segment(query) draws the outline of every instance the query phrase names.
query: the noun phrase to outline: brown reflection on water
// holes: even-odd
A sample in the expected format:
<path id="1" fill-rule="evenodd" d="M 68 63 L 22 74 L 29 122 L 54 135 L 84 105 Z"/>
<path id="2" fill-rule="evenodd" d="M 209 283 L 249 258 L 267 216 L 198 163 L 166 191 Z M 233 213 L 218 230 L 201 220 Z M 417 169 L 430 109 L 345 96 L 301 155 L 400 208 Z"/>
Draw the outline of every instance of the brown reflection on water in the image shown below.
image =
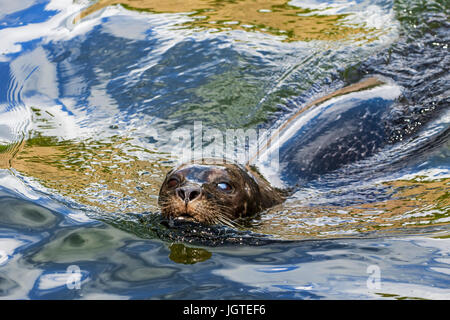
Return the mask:
<path id="1" fill-rule="evenodd" d="M 157 195 L 165 172 L 169 169 L 160 163 L 167 159 L 148 150 L 131 145 L 127 139 L 119 136 L 113 136 L 107 141 L 99 141 L 87 140 L 82 142 L 76 141 L 60 141 L 56 138 L 37 135 L 24 143 L 22 149 L 8 162 L 10 166 L 25 176 L 31 177 L 47 188 L 82 204 L 95 207 L 107 212 L 128 212 L 157 211 Z M 136 152 L 147 153 L 150 160 L 142 160 L 132 154 Z"/>
<path id="2" fill-rule="evenodd" d="M 107 141 L 60 141 L 56 138 L 37 135 L 22 144 L 22 149 L 6 163 L 22 174 L 35 180 L 48 189 L 77 202 L 107 212 L 131 212 L 158 211 L 157 196 L 165 174 L 170 168 L 163 156 L 132 145 L 129 139 L 114 135 Z M 398 180 L 384 183 L 385 187 L 393 193 L 389 200 L 345 207 L 329 206 L 306 206 L 305 202 L 297 201 L 287 202 L 270 210 L 254 220 L 249 229 L 256 232 L 273 235 L 282 239 L 296 239 L 341 237 L 362 235 L 380 231 L 384 233 L 413 232 L 416 228 L 429 226 L 448 225 L 450 221 L 450 178 L 428 181 L 418 178 L 411 180 Z M 202 255 L 198 256 L 189 254 L 185 263 L 193 263 L 206 257 Z M 186 252 L 175 246 L 171 253 L 179 259 Z M 132 154 L 137 151 L 147 153 L 147 161 Z"/>
<path id="3" fill-rule="evenodd" d="M 392 233 L 403 232 L 414 233 L 415 229 L 430 226 L 448 225 L 450 221 L 450 178 L 431 181 L 422 181 L 418 179 L 393 181 L 384 183 L 385 186 L 394 190 L 394 194 L 389 200 L 371 203 L 362 203 L 358 205 L 348 207 L 326 206 L 306 206 L 300 202 L 287 203 L 274 208 L 264 215 L 255 223 L 254 231 L 274 235 L 280 238 L 286 239 L 323 238 L 335 237 L 356 236 L 380 231 L 384 233 Z"/>
<path id="4" fill-rule="evenodd" d="M 177 263 L 186 264 L 193 264 L 205 261 L 211 258 L 212 253 L 202 248 L 196 248 L 187 246 L 181 243 L 174 243 L 169 246 L 170 252 L 169 258 L 173 261 Z"/>
<path id="5" fill-rule="evenodd" d="M 188 22 L 183 22 L 182 27 L 198 29 L 211 29 L 219 31 L 234 30 L 256 31 L 274 35 L 284 36 L 284 41 L 337 40 L 347 39 L 360 40 L 376 40 L 378 30 L 359 24 L 353 24 L 345 19 L 349 14 L 324 14 L 323 10 L 302 8 L 291 5 L 285 0 L 170 0 L 166 1 L 156 0 L 100 0 L 83 11 L 75 20 L 76 22 L 94 12 L 111 5 L 121 4 L 125 9 L 158 13 L 186 13 L 193 19 Z"/>
<path id="6" fill-rule="evenodd" d="M 24 144 L 24 140 L 21 140 L 5 145 L 0 145 L 0 169 L 4 168 L 8 168 L 11 167 L 11 161 L 18 152 L 22 149 Z"/>

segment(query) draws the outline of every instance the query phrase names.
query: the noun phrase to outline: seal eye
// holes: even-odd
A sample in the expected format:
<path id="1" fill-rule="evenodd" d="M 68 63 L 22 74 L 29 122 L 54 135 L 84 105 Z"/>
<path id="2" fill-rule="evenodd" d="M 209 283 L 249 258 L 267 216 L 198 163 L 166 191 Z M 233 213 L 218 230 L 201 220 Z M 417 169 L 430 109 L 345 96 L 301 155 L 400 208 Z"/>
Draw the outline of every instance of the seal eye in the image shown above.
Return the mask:
<path id="1" fill-rule="evenodd" d="M 178 184 L 178 180 L 176 178 L 172 178 L 168 180 L 167 185 L 169 188 L 173 188 L 177 186 Z"/>
<path id="2" fill-rule="evenodd" d="M 225 182 L 221 182 L 217 184 L 217 187 L 222 191 L 226 192 L 230 192 L 232 189 L 232 187 L 227 183 Z"/>

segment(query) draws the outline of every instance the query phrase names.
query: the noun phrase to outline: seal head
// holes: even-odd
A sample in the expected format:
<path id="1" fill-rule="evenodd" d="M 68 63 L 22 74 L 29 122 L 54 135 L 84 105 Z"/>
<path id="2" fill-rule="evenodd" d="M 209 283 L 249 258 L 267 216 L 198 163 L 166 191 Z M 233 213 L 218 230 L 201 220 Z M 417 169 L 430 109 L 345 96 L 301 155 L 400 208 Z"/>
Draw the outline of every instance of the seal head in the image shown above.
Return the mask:
<path id="1" fill-rule="evenodd" d="M 251 216 L 282 201 L 282 195 L 278 190 L 271 188 L 267 182 L 257 174 L 237 164 L 224 163 L 210 164 L 194 162 L 184 164 L 170 171 L 166 176 L 160 190 L 158 202 L 161 208 L 162 215 L 170 219 L 193 221 L 208 224 L 230 224 L 230 221 L 243 217 Z"/>

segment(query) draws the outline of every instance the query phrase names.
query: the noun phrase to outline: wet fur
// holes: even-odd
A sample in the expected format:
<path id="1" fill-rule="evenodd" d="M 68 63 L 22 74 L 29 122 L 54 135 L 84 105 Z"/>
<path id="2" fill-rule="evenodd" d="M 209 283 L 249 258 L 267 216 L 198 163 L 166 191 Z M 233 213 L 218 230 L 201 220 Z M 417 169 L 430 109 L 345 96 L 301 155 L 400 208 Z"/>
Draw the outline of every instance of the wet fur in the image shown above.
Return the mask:
<path id="1" fill-rule="evenodd" d="M 261 211 L 282 202 L 284 198 L 281 191 L 271 187 L 267 181 L 262 178 L 259 174 L 253 171 L 249 167 L 245 168 L 236 164 L 214 164 L 211 168 L 203 163 L 195 162 L 183 165 L 169 172 L 160 190 L 159 199 L 162 215 L 170 219 L 184 218 L 207 224 L 222 224 L 230 226 L 235 226 L 234 220 L 240 218 L 252 216 Z M 203 170 L 208 170 L 212 176 L 222 176 L 232 184 L 234 193 L 228 194 L 220 191 L 215 187 L 214 182 L 205 183 L 200 186 L 201 190 L 201 195 L 192 201 L 185 203 L 176 193 L 176 188 L 169 188 L 166 183 L 175 175 L 179 176 L 183 172 L 189 172 L 189 168 L 199 164 L 205 165 Z M 184 178 L 177 187 L 194 183 Z M 222 169 L 215 172 L 213 168 L 218 166 Z M 207 165 L 211 165 L 209 161 Z"/>

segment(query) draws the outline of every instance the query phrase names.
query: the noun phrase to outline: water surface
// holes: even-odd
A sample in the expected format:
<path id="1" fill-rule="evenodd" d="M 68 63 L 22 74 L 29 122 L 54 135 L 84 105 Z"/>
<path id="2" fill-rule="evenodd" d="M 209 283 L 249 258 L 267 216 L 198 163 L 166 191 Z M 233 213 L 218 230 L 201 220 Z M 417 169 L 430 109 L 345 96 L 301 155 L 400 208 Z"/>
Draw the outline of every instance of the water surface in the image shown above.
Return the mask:
<path id="1" fill-rule="evenodd" d="M 0 297 L 9 299 L 84 298 L 188 298 L 192 299 L 271 298 L 397 298 L 449 299 L 450 295 L 449 240 L 449 165 L 448 4 L 444 1 L 384 1 L 378 0 L 336 1 L 175 1 L 62 1 L 30 0 L 17 3 L 0 1 L 0 203 Z M 165 174 L 179 158 L 170 134 L 181 127 L 191 130 L 195 120 L 216 130 L 276 127 L 308 102 L 373 74 L 382 77 L 400 87 L 402 95 L 390 108 L 386 121 L 380 124 L 386 135 L 386 146 L 375 154 L 308 182 L 285 202 L 236 229 L 225 227 L 169 226 L 160 217 L 156 197 Z M 374 265 L 380 271 L 381 287 L 368 284 Z M 75 269 L 80 281 L 80 290 L 68 285 Z"/>

